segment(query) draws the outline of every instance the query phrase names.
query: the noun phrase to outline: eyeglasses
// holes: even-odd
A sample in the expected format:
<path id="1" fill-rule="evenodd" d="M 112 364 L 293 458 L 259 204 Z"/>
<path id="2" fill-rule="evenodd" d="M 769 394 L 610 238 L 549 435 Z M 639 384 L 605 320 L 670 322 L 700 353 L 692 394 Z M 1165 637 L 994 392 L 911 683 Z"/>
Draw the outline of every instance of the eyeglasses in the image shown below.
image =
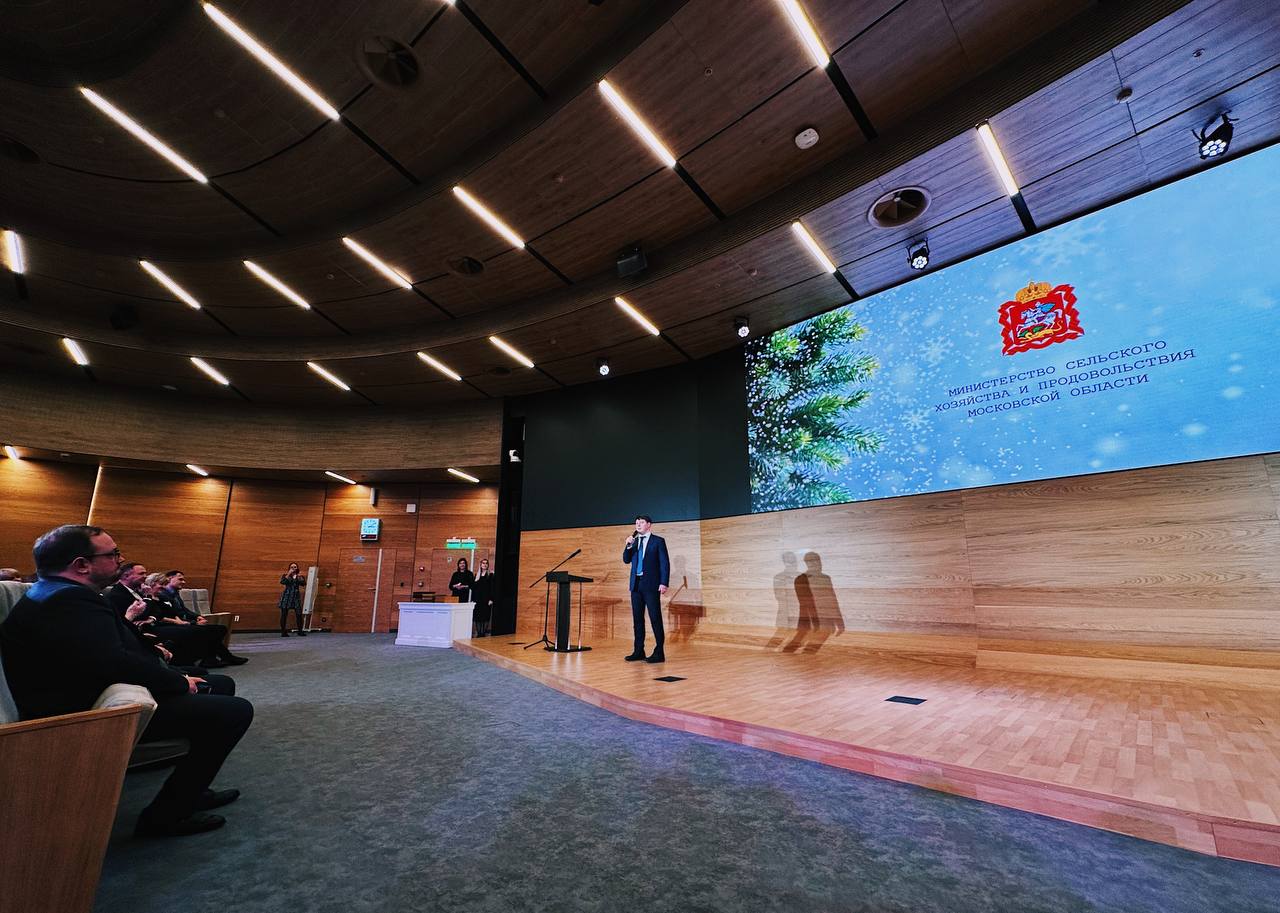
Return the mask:
<path id="1" fill-rule="evenodd" d="M 101 553 L 94 553 L 84 556 L 88 560 L 92 560 L 99 557 L 113 557 L 118 561 L 123 557 L 119 547 L 109 552 Z"/>

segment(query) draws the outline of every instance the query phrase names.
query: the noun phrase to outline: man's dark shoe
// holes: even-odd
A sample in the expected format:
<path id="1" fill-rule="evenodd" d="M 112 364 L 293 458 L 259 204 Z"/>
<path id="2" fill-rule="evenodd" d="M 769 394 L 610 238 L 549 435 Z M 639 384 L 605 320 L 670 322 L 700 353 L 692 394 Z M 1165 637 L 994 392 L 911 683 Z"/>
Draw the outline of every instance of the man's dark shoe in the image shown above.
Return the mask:
<path id="1" fill-rule="evenodd" d="M 237 666 L 246 664 L 249 660 L 247 657 L 236 656 L 228 654 L 221 661 L 226 665 Z"/>
<path id="2" fill-rule="evenodd" d="M 227 663 L 215 658 L 210 658 L 206 659 L 202 659 L 197 661 L 196 665 L 205 669 L 216 669 L 225 667 L 229 663 Z"/>
<path id="3" fill-rule="evenodd" d="M 201 811 L 207 811 L 227 805 L 235 801 L 240 795 L 240 791 L 236 789 L 215 790 L 207 789 L 196 802 L 196 810 Z"/>
<path id="4" fill-rule="evenodd" d="M 135 831 L 135 836 L 146 837 L 167 837 L 192 835 L 218 829 L 225 824 L 225 819 L 221 816 L 196 812 L 189 816 L 175 821 L 156 821 L 149 819 L 145 811 L 138 821 Z"/>
<path id="5" fill-rule="evenodd" d="M 644 660 L 646 663 L 653 664 L 661 663 L 665 662 L 665 654 L 661 651 L 656 651 Z"/>
<path id="6" fill-rule="evenodd" d="M 628 662 L 643 661 L 646 659 L 645 655 L 641 652 L 633 652 L 633 653 L 623 658 Z"/>

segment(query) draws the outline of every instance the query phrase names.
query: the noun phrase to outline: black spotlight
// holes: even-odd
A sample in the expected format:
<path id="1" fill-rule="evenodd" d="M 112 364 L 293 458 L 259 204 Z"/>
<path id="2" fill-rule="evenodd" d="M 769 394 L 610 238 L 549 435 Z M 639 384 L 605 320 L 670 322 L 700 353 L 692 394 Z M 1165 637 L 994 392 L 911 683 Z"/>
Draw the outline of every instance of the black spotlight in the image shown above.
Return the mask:
<path id="1" fill-rule="evenodd" d="M 611 370 L 608 359 L 602 357 L 597 359 L 596 363 L 598 372 L 602 376 L 608 376 Z"/>
<path id="2" fill-rule="evenodd" d="M 1221 122 L 1210 132 L 1209 127 L 1213 125 L 1213 121 L 1199 132 L 1192 131 L 1199 141 L 1199 155 L 1202 160 L 1219 157 L 1223 155 L 1228 151 L 1234 130 L 1233 125 L 1236 121 L 1231 120 L 1225 112 L 1221 116 Z"/>
<path id="3" fill-rule="evenodd" d="M 734 317 L 734 325 L 736 334 L 741 338 L 747 338 L 750 334 L 750 328 L 748 318 L 744 316 Z"/>
<path id="4" fill-rule="evenodd" d="M 920 271 L 926 269 L 929 263 L 930 253 L 927 240 L 923 240 L 916 242 L 912 242 L 908 247 L 908 264 L 914 270 Z"/>

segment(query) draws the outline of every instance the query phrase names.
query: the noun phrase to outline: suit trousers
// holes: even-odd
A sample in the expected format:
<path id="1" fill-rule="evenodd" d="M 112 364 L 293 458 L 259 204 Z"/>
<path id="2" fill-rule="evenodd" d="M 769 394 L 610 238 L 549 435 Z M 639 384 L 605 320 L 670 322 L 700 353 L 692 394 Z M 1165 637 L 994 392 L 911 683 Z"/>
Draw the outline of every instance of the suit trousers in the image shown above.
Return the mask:
<path id="1" fill-rule="evenodd" d="M 634 652 L 641 655 L 644 651 L 645 629 L 644 619 L 646 608 L 654 635 L 656 652 L 662 652 L 665 639 L 659 592 L 655 589 L 633 589 L 631 593 L 634 633 Z"/>
<path id="2" fill-rule="evenodd" d="M 226 758 L 247 730 L 254 715 L 253 705 L 243 698 L 222 694 L 212 693 L 167 696 L 157 701 L 157 708 L 143 736 L 143 741 L 179 738 L 190 741 L 189 753 L 178 761 L 159 793 L 144 812 L 155 821 L 176 821 L 192 813 L 201 794 L 210 786 Z M 226 684 L 235 689 L 229 681 L 214 683 L 220 692 Z"/>

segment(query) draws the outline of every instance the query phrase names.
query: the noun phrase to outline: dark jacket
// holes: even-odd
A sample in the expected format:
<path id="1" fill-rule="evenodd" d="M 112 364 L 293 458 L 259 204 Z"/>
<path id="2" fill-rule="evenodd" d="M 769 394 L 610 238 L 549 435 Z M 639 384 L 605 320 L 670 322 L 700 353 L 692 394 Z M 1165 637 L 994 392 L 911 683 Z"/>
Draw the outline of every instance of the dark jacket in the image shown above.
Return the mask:
<path id="1" fill-rule="evenodd" d="M 639 539 L 636 546 L 624 547 L 622 561 L 630 565 L 629 590 L 657 590 L 659 586 L 669 586 L 670 562 L 665 539 L 651 533 L 643 555 L 643 566 L 636 556 L 639 546 Z M 642 570 L 643 574 L 638 577 L 637 570 Z"/>
<path id="2" fill-rule="evenodd" d="M 156 594 L 157 601 L 164 603 L 168 608 L 164 616 L 175 618 L 194 624 L 198 622 L 200 615 L 186 606 L 179 591 L 174 591 L 167 588 L 162 588 Z"/>
<path id="3" fill-rule="evenodd" d="M 3 656 L 4 672 L 22 718 L 28 719 L 89 710 L 102 691 L 113 683 L 131 683 L 148 688 L 156 698 L 188 692 L 186 677 L 164 666 L 154 652 L 145 647 L 100 593 L 89 587 L 60 577 L 41 578 L 16 604 L 0 629 L 0 650 Z"/>
<path id="4" fill-rule="evenodd" d="M 449 595 L 454 596 L 458 596 L 460 602 L 466 602 L 471 601 L 470 593 L 470 589 L 473 585 L 475 580 L 473 573 L 469 570 L 467 571 L 455 571 L 452 575 L 449 582 Z M 461 584 L 465 585 L 466 589 L 459 591 L 454 589 L 455 584 Z"/>

